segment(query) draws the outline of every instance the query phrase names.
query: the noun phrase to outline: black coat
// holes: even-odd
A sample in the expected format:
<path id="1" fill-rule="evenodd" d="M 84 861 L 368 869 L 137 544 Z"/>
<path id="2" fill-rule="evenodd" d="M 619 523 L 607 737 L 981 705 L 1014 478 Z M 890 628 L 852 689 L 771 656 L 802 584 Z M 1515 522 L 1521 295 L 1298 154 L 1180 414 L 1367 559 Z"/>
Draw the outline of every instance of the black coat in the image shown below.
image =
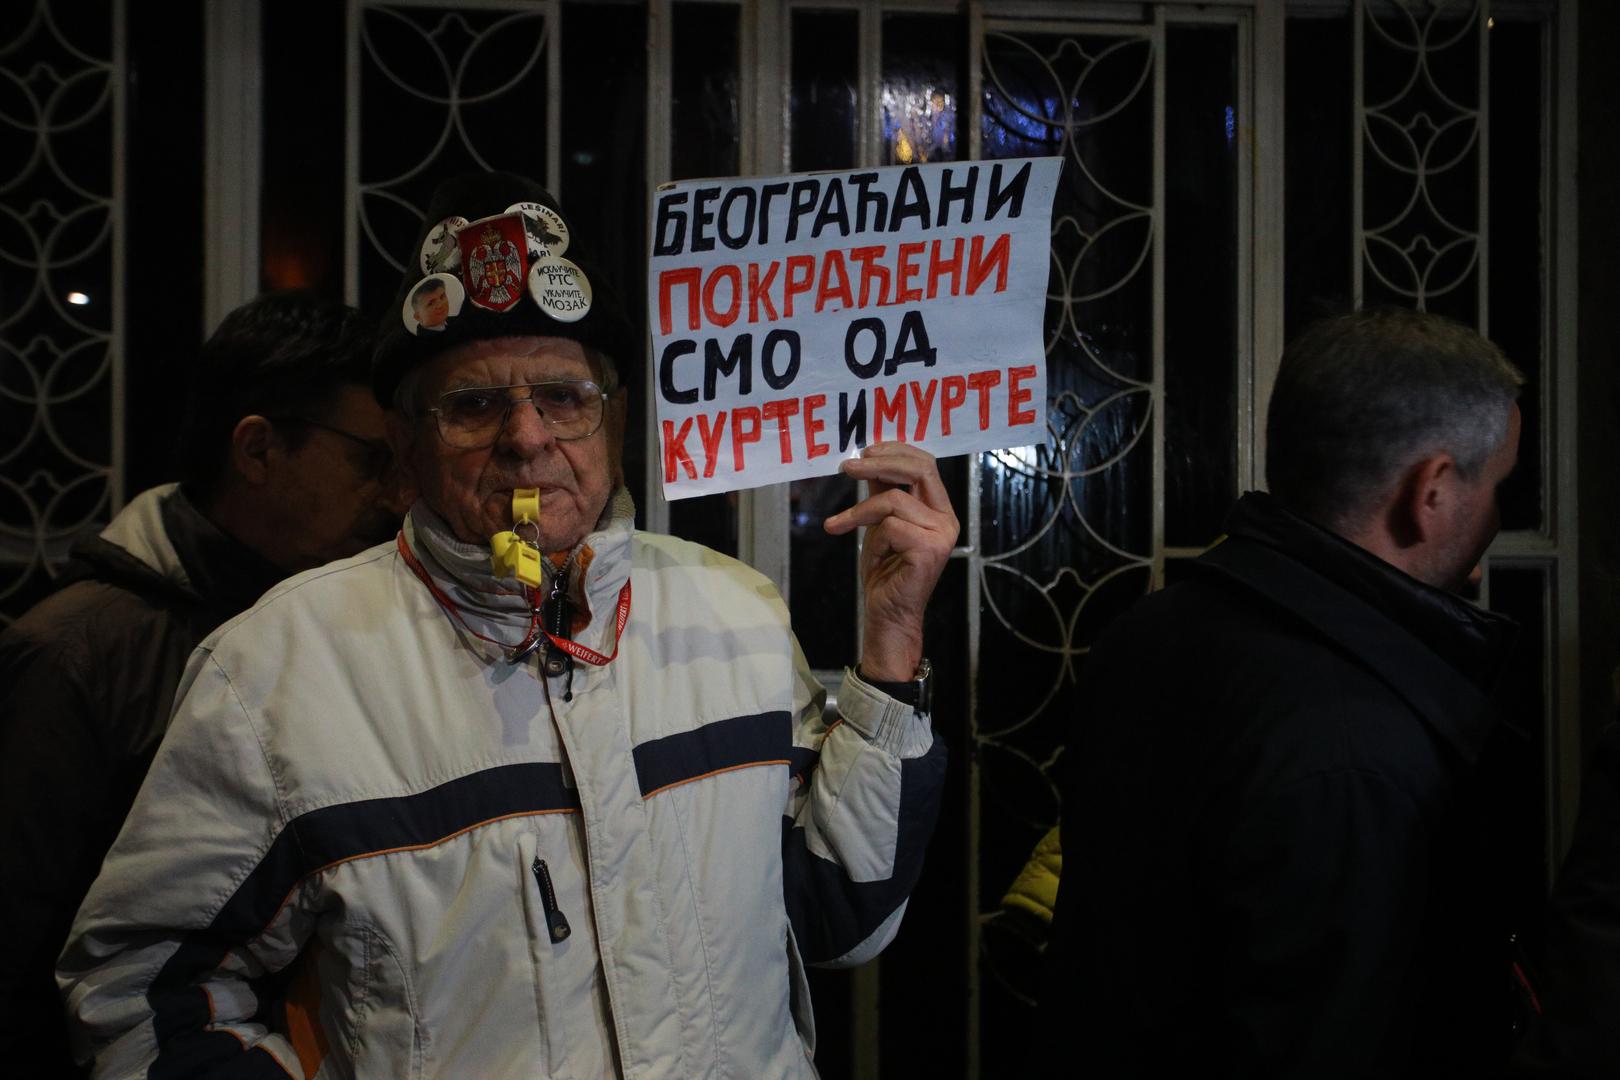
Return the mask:
<path id="1" fill-rule="evenodd" d="M 1544 1012 L 1518 1053 L 1519 1075 L 1595 1080 L 1620 1076 L 1620 725 L 1610 724 L 1594 748 L 1582 786 L 1580 810 L 1571 844 L 1549 902 L 1544 955 L 1536 982 Z"/>
<path id="2" fill-rule="evenodd" d="M 76 912 L 129 810 L 169 721 L 175 690 L 191 651 L 214 628 L 250 605 L 282 575 L 275 568 L 221 533 L 176 489 L 156 506 L 130 508 L 144 535 L 160 529 L 178 560 L 167 575 L 100 536 L 76 546 L 60 587 L 0 634 L 0 892 L 0 1059 L 30 1063 L 30 1076 L 70 1075 L 66 1027 L 54 980 L 55 963 Z"/>
<path id="3" fill-rule="evenodd" d="M 1514 632 L 1511 623 L 1419 582 L 1258 494 L 1249 494 L 1233 510 L 1228 539 L 1196 562 L 1189 579 L 1141 601 L 1107 630 L 1086 661 L 1079 700 L 1084 704 L 1067 751 L 1062 828 L 1064 864 L 1054 931 L 1048 1016 L 1061 1055 L 1104 1076 L 1297 1077 L 1474 1076 L 1506 1057 L 1510 1036 L 1509 958 L 1497 891 L 1489 880 L 1487 805 L 1471 781 L 1497 726 L 1487 695 Z"/>

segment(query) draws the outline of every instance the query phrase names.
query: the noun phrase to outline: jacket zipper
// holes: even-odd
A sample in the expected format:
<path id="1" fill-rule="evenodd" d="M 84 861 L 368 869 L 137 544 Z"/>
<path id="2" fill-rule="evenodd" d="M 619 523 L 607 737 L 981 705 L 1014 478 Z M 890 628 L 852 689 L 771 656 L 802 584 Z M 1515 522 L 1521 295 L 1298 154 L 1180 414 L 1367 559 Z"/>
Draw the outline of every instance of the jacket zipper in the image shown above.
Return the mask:
<path id="1" fill-rule="evenodd" d="M 544 860 L 536 856 L 533 861 L 531 868 L 538 886 L 550 938 L 553 944 L 561 943 L 569 937 L 571 929 L 557 902 L 554 887 L 547 865 Z"/>

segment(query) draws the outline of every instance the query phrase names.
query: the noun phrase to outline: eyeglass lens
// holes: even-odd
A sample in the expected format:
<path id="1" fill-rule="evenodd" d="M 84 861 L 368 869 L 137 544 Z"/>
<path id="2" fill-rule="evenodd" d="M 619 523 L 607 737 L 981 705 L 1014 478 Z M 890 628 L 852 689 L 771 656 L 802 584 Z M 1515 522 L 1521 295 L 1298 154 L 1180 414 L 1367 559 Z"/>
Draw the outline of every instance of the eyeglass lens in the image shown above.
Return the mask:
<path id="1" fill-rule="evenodd" d="M 442 395 L 435 412 L 441 436 L 447 444 L 462 448 L 479 448 L 495 444 L 507 423 L 511 408 L 517 402 L 528 402 L 558 439 L 586 438 L 597 430 L 603 417 L 603 393 L 589 380 L 527 384 L 528 397 L 513 397 L 511 391 L 524 389 L 525 385 L 460 389 Z"/>

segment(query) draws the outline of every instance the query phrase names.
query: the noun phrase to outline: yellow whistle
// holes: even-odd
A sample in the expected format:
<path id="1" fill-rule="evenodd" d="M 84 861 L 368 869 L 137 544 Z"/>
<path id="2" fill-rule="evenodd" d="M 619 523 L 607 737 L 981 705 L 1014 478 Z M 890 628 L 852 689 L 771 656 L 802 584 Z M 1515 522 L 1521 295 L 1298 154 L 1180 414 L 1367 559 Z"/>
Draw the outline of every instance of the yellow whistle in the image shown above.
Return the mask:
<path id="1" fill-rule="evenodd" d="M 535 544 L 520 537 L 516 531 L 508 530 L 495 534 L 491 540 L 493 573 L 499 577 L 515 577 L 530 587 L 537 588 L 543 583 L 541 554 Z M 513 493 L 513 511 L 514 529 L 526 524 L 538 527 L 539 511 L 538 489 L 516 489 Z"/>
<path id="2" fill-rule="evenodd" d="M 526 523 L 538 524 L 540 514 L 539 509 L 539 497 L 537 489 L 516 489 L 513 491 L 512 508 L 514 526 Z"/>
<path id="3" fill-rule="evenodd" d="M 542 582 L 542 567 L 540 553 L 535 547 L 519 538 L 514 531 L 502 531 L 491 538 L 493 572 L 498 577 L 515 577 L 531 587 L 538 588 Z"/>

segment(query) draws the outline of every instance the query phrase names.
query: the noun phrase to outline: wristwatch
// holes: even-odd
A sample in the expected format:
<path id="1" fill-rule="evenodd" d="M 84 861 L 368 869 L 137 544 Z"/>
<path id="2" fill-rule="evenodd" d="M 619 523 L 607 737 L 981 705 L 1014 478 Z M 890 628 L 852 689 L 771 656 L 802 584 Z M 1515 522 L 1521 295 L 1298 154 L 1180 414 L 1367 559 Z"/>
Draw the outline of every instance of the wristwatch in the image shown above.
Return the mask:
<path id="1" fill-rule="evenodd" d="M 932 684 L 932 664 L 925 656 L 920 662 L 914 674 L 909 680 L 896 682 L 872 680 L 857 668 L 857 672 L 866 684 L 897 700 L 910 705 L 918 714 L 931 714 Z"/>

